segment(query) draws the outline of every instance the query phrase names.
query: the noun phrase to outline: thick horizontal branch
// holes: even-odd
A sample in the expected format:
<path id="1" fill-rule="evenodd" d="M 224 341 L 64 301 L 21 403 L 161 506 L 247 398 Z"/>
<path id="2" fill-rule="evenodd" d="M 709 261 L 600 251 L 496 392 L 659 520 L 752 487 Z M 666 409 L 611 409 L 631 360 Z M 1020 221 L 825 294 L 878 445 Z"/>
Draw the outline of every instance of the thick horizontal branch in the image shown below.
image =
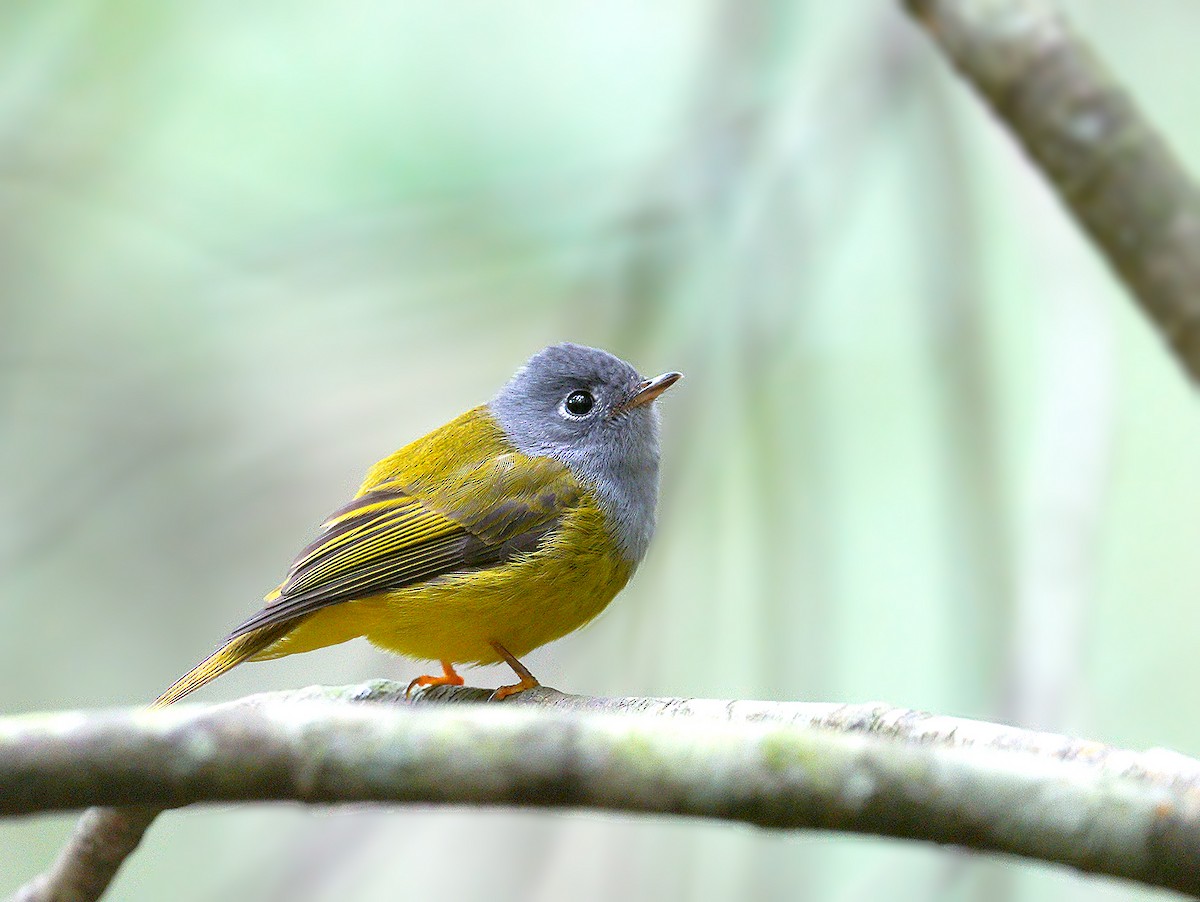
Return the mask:
<path id="1" fill-rule="evenodd" d="M 1193 379 L 1200 380 L 1200 191 L 1157 132 L 1049 0 L 904 0 L 905 6 L 1013 132 L 1169 342 Z"/>
<path id="2" fill-rule="evenodd" d="M 397 704 L 343 704 L 337 700 L 395 701 L 401 692 L 394 683 L 374 683 L 359 687 L 266 695 L 219 707 L 24 716 L 0 719 L 0 813 L 19 814 L 102 805 L 166 808 L 203 802 L 286 800 L 320 803 L 369 801 L 580 808 L 718 818 L 780 829 L 819 828 L 918 839 L 1040 859 L 1196 894 L 1200 893 L 1200 762 L 1169 752 L 1134 753 L 1053 735 L 872 705 L 783 704 L 646 699 L 586 699 L 538 689 L 505 704 L 419 707 Z M 477 700 L 486 692 L 438 689 L 423 694 L 426 701 Z"/>

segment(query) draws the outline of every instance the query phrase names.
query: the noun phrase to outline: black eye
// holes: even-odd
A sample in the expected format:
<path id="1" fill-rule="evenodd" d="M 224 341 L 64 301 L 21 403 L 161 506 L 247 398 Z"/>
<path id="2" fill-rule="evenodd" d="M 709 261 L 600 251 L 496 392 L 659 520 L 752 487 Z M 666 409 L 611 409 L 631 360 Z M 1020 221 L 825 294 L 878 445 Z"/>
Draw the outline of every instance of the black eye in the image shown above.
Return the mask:
<path id="1" fill-rule="evenodd" d="M 593 397 L 588 391 L 574 391 L 565 398 L 564 406 L 567 412 L 572 415 L 582 417 L 589 413 L 592 409 L 595 402 Z"/>

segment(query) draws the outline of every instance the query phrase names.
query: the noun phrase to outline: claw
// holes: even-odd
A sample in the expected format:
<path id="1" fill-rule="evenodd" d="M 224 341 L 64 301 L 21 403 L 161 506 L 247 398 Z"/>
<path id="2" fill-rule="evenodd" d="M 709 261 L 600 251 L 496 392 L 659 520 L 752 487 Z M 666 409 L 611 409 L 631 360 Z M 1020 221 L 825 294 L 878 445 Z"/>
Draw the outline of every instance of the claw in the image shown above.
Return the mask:
<path id="1" fill-rule="evenodd" d="M 515 684 L 501 686 L 496 689 L 489 698 L 489 701 L 499 701 L 520 693 L 526 690 L 539 687 L 541 684 L 523 664 L 497 641 L 491 640 L 490 644 L 520 678 L 520 682 Z"/>
<path id="2" fill-rule="evenodd" d="M 453 686 L 460 686 L 464 684 L 463 678 L 454 670 L 452 662 L 442 659 L 443 676 L 424 675 L 414 678 L 408 685 L 405 691 L 405 699 L 409 698 L 414 687 L 422 687 L 448 685 Z"/>

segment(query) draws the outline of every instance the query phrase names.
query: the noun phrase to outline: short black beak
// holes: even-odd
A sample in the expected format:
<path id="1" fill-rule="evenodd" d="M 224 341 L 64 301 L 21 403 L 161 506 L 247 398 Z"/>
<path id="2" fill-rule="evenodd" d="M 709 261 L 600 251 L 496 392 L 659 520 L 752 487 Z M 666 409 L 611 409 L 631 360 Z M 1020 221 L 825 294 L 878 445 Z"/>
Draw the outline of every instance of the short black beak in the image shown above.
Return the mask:
<path id="1" fill-rule="evenodd" d="M 651 379 L 642 381 L 636 386 L 632 395 L 620 406 L 620 410 L 627 410 L 643 406 L 652 402 L 673 385 L 683 376 L 679 372 L 668 372 Z"/>

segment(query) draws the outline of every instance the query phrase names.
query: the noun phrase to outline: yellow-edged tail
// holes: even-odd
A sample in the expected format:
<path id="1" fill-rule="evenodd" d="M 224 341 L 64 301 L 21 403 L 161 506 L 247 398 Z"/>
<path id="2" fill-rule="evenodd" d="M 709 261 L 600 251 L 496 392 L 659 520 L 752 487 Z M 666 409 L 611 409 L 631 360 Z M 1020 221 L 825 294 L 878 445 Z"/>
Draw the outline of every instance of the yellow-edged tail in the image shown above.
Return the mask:
<path id="1" fill-rule="evenodd" d="M 180 678 L 155 700 L 151 707 L 163 707 L 177 701 L 265 649 L 289 631 L 295 625 L 289 622 L 262 628 L 228 640 L 222 647 Z"/>

